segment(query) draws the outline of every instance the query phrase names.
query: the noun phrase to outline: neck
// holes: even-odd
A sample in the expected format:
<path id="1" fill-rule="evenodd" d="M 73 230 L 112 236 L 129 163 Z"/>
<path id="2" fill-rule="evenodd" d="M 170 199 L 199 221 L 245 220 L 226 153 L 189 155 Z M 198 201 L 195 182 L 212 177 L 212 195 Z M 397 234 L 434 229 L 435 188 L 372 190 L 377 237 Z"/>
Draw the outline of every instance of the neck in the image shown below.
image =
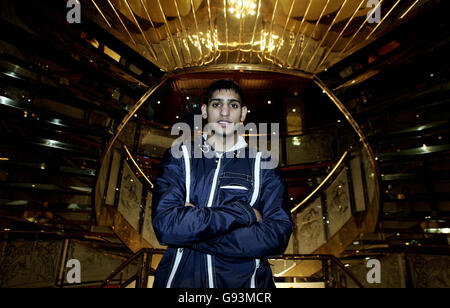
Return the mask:
<path id="1" fill-rule="evenodd" d="M 221 152 L 225 152 L 229 150 L 235 146 L 237 144 L 238 140 L 238 136 L 239 135 L 235 134 L 231 136 L 222 136 L 215 134 L 216 135 L 208 136 L 207 142 L 213 146 L 216 151 Z"/>

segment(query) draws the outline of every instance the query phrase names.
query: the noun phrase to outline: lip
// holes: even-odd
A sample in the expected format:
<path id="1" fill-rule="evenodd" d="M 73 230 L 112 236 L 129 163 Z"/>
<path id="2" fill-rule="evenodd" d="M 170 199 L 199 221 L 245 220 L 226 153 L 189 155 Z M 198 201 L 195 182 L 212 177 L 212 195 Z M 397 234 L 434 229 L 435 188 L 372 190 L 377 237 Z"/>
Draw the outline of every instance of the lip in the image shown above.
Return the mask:
<path id="1" fill-rule="evenodd" d="M 227 127 L 233 123 L 231 122 L 226 120 L 223 120 L 216 122 L 221 126 L 225 128 L 226 127 Z"/>

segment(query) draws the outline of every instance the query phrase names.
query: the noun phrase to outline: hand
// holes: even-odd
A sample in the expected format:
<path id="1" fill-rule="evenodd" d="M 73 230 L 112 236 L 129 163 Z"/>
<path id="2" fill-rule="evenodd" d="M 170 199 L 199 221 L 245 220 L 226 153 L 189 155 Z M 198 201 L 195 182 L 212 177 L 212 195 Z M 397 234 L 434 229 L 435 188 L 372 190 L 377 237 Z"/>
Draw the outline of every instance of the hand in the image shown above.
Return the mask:
<path id="1" fill-rule="evenodd" d="M 261 223 L 262 221 L 262 216 L 260 212 L 254 208 L 252 209 L 254 210 L 257 220 L 257 222 Z"/>

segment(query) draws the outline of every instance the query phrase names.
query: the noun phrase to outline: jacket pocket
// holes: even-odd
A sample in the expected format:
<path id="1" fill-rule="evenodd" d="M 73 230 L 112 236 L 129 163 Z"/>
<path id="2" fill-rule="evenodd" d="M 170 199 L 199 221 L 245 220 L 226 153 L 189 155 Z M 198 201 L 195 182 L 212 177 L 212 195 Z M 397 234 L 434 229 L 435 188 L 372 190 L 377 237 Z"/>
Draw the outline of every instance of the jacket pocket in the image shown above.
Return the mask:
<path id="1" fill-rule="evenodd" d="M 249 203 L 251 197 L 252 185 L 252 178 L 246 174 L 232 173 L 228 172 L 224 172 L 220 179 L 217 204 L 223 205 L 231 202 L 238 201 L 244 203 Z"/>
<path id="2" fill-rule="evenodd" d="M 221 186 L 220 189 L 229 189 L 242 190 L 246 191 L 250 190 L 246 187 L 237 185 L 227 185 L 225 186 Z"/>

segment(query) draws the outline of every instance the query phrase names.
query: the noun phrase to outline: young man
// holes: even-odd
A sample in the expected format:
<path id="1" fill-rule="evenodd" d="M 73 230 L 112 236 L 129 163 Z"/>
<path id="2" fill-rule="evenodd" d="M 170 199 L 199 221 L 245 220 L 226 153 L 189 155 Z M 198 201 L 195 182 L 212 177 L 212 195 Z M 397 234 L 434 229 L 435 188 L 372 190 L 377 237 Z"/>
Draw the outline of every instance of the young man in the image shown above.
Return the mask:
<path id="1" fill-rule="evenodd" d="M 267 257 L 283 254 L 287 246 L 293 227 L 287 207 L 287 194 L 279 169 L 261 169 L 262 155 L 254 149 L 250 149 L 242 136 L 237 133 L 239 125 L 245 120 L 247 112 L 240 87 L 231 80 L 220 80 L 211 84 L 206 94 L 206 102 L 202 107 L 202 116 L 208 123 L 210 134 L 204 136 L 201 145 L 202 151 L 211 155 L 199 158 L 194 157 L 194 148 L 181 145 L 183 157 L 176 159 L 169 148 L 162 165 L 162 174 L 157 178 L 154 196 L 153 226 L 160 243 L 170 246 L 156 270 L 154 288 L 262 288 L 275 287 Z"/>

